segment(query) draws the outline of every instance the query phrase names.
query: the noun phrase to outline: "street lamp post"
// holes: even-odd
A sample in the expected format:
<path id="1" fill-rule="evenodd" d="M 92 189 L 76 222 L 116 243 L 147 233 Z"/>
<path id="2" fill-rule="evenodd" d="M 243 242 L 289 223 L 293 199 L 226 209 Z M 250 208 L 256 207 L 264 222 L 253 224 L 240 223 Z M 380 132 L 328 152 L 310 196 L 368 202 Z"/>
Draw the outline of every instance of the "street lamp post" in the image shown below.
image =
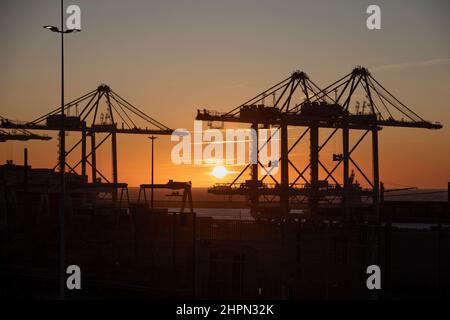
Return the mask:
<path id="1" fill-rule="evenodd" d="M 60 180 L 61 188 L 59 208 L 59 257 L 60 255 L 59 267 L 60 281 L 59 286 L 60 298 L 65 299 L 65 239 L 64 235 L 65 219 L 64 206 L 65 208 L 65 123 L 64 119 L 65 115 L 64 108 L 64 34 L 82 31 L 78 29 L 72 29 L 64 30 L 64 7 L 63 0 L 61 0 L 61 30 L 54 26 L 48 25 L 44 26 L 45 29 L 61 34 L 61 128 L 59 133 L 60 137 L 60 149 L 59 147 L 60 157 L 59 161 L 60 167 Z"/>
<path id="2" fill-rule="evenodd" d="M 158 138 L 154 136 L 149 137 L 149 138 L 151 141 L 151 183 L 153 186 L 154 182 L 154 140 Z M 154 189 L 152 186 L 151 191 L 151 207 L 153 210 L 154 206 Z"/>

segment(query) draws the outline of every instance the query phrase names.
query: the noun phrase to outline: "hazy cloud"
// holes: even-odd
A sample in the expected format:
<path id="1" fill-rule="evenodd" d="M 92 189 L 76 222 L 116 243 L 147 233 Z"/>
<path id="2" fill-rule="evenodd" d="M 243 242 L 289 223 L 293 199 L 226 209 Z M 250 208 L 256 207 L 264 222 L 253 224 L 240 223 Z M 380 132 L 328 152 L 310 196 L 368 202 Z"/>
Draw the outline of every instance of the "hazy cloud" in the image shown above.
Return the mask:
<path id="1" fill-rule="evenodd" d="M 428 60 L 413 62 L 408 62 L 392 64 L 377 66 L 370 69 L 376 71 L 405 69 L 419 67 L 431 66 L 439 64 L 442 64 L 450 62 L 450 58 L 435 58 L 437 59 L 432 59 Z"/>

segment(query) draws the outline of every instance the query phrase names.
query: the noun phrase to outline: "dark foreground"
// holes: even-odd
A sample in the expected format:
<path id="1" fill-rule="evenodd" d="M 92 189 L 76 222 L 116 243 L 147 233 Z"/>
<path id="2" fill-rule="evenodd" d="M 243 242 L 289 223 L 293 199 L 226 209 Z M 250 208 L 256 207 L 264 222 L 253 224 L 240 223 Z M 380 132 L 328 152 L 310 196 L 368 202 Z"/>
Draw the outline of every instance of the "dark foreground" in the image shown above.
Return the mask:
<path id="1" fill-rule="evenodd" d="M 380 209 L 380 219 L 372 219 L 370 207 L 354 209 L 344 218 L 339 208 L 326 208 L 315 214 L 303 214 L 284 220 L 259 221 L 223 220 L 196 217 L 195 213 L 169 213 L 166 209 L 152 210 L 145 204 L 135 204 L 126 210 L 105 204 L 89 208 L 74 203 L 69 211 L 66 227 L 66 265 L 78 265 L 82 271 L 82 290 L 67 290 L 67 298 L 98 299 L 108 298 L 197 299 L 428 299 L 450 297 L 450 237 L 448 202 L 384 202 Z M 8 201 L 4 202 L 0 232 L 0 296 L 10 298 L 52 299 L 58 297 L 58 228 L 56 199 L 50 199 L 47 211 L 40 208 L 41 199 L 33 199 L 28 193 L 26 202 L 19 198 L 24 195 L 19 194 L 14 209 Z M 370 265 L 378 265 L 381 270 L 381 290 L 368 290 L 366 269 Z"/>

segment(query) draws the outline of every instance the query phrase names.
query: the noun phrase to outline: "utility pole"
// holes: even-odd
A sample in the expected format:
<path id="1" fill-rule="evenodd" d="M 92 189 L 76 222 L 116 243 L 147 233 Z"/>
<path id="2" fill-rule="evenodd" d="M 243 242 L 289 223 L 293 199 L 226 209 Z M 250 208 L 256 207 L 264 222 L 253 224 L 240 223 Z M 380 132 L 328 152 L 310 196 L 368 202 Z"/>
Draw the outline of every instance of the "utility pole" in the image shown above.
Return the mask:
<path id="1" fill-rule="evenodd" d="M 61 0 L 60 12 L 61 14 L 61 120 L 60 143 L 60 175 L 61 183 L 60 210 L 59 218 L 60 226 L 59 224 L 60 232 L 60 266 L 59 270 L 60 274 L 60 298 L 65 299 L 65 229 L 65 211 L 64 213 L 65 205 L 65 133 L 64 90 L 64 7 L 63 0 Z"/>
<path id="2" fill-rule="evenodd" d="M 61 25 L 60 29 L 54 26 L 46 25 L 44 28 L 61 35 L 61 117 L 60 122 L 61 128 L 59 133 L 60 137 L 59 153 L 60 175 L 60 185 L 59 216 L 59 255 L 60 259 L 59 264 L 60 281 L 59 286 L 60 298 L 65 299 L 65 238 L 64 234 L 65 220 L 65 176 L 65 126 L 64 95 L 64 33 L 70 33 L 82 30 L 72 29 L 64 30 L 64 0 L 61 0 L 60 3 Z"/>
<path id="3" fill-rule="evenodd" d="M 154 140 L 158 138 L 154 136 L 149 137 L 149 138 L 151 141 L 151 185 L 153 186 L 154 182 Z M 151 190 L 151 207 L 153 210 L 154 206 L 154 188 L 152 187 Z"/>

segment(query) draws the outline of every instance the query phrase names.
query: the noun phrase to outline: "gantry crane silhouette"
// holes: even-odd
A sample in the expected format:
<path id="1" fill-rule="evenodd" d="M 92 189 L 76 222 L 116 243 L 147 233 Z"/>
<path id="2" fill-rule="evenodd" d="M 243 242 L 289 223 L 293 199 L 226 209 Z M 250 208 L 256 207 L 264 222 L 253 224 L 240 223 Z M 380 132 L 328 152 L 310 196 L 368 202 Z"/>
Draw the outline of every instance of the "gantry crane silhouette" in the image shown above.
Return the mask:
<path id="1" fill-rule="evenodd" d="M 116 93 L 109 86 L 102 84 L 95 89 L 74 100 L 68 102 L 65 106 L 64 126 L 67 132 L 81 132 L 81 138 L 66 151 L 66 157 L 80 147 L 81 151 L 81 158 L 74 164 L 67 163 L 68 172 L 79 174 L 87 177 L 87 165 L 91 166 L 91 178 L 93 184 L 99 184 L 101 179 L 105 181 L 100 187 L 104 188 L 108 183 L 112 189 L 122 188 L 122 184 L 118 184 L 117 151 L 117 134 L 162 135 L 170 135 L 173 130 L 143 112 Z M 56 109 L 30 122 L 15 122 L 2 118 L 0 128 L 19 130 L 48 130 L 59 131 L 62 125 L 60 109 Z M 111 142 L 112 168 L 112 182 L 97 168 L 96 152 L 109 138 Z M 99 143 L 95 140 L 98 134 L 106 134 Z M 90 139 L 90 152 L 87 151 L 88 145 L 88 135 Z M 53 168 L 55 169 L 59 167 L 58 162 Z"/>
<path id="2" fill-rule="evenodd" d="M 38 135 L 24 129 L 10 129 L 8 130 L 0 129 L 0 142 L 13 141 L 18 141 L 39 140 L 51 140 L 51 137 L 50 137 L 46 135 Z M 1 116 L 0 117 L 0 123 L 3 123 L 2 122 L 7 119 Z"/>
<path id="3" fill-rule="evenodd" d="M 370 198 L 374 209 L 378 212 L 380 197 L 378 133 L 384 126 L 435 129 L 443 128 L 441 124 L 426 121 L 394 96 L 363 67 L 359 66 L 324 89 L 319 88 L 304 71 L 296 71 L 289 77 L 228 112 L 222 113 L 205 109 L 198 109 L 196 119 L 209 122 L 233 122 L 250 124 L 253 129 L 276 127 L 280 133 L 280 181 L 270 175 L 259 160 L 256 164 L 248 164 L 231 183 L 213 185 L 208 191 L 215 194 L 228 195 L 245 195 L 250 199 L 251 213 L 255 218 L 265 218 L 268 212 L 278 212 L 277 217 L 285 218 L 289 216 L 291 200 L 301 197 L 307 201 L 310 212 L 316 213 L 320 202 L 329 202 L 330 198 L 340 200 L 346 210 L 351 207 L 361 205 L 361 197 Z M 371 134 L 372 164 L 372 174 L 366 174 L 351 156 L 369 134 Z M 332 155 L 336 164 L 331 168 L 326 167 L 320 157 L 320 152 L 340 130 L 342 141 L 342 153 Z M 299 169 L 298 164 L 288 156 L 308 134 L 309 132 L 309 159 L 301 159 L 305 166 Z M 288 129 L 291 126 L 306 128 L 291 146 L 288 142 Z M 268 196 L 278 199 L 279 210 L 266 206 L 259 201 L 262 196 L 266 201 Z M 350 171 L 351 165 L 364 179 L 370 187 L 364 189 L 354 179 L 355 173 Z M 350 147 L 350 132 L 363 132 L 354 145 Z M 319 143 L 320 128 L 329 130 L 323 142 Z M 244 174 L 250 168 L 250 179 L 243 182 L 238 182 Z M 341 180 L 336 175 L 336 171 L 341 166 L 343 171 Z M 269 96 L 273 98 L 272 105 L 263 104 Z M 297 174 L 293 180 L 290 176 L 290 167 Z M 274 184 L 263 183 L 268 177 L 273 180 Z M 263 168 L 262 178 L 259 180 L 259 167 Z M 265 147 L 267 143 L 259 147 L 258 154 Z M 359 97 L 365 101 L 354 101 Z M 306 176 L 308 169 L 310 174 Z"/>

